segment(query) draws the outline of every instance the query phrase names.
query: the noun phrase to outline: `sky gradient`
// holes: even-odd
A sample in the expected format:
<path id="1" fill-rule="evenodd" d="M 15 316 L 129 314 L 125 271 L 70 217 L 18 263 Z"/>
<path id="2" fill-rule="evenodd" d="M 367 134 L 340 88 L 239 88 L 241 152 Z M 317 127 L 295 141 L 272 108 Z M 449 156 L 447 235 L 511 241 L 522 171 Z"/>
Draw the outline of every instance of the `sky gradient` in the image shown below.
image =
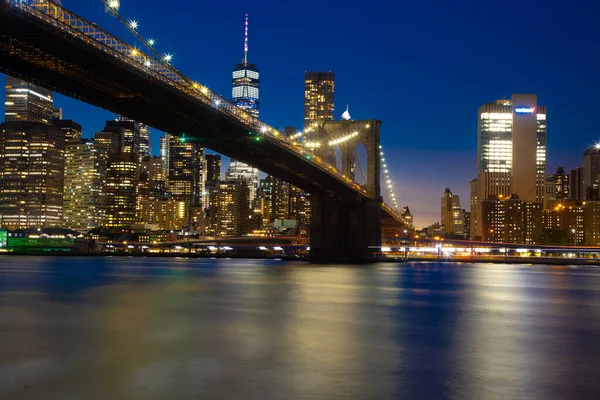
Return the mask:
<path id="1" fill-rule="evenodd" d="M 156 39 L 156 49 L 174 55 L 173 64 L 184 73 L 227 98 L 231 98 L 231 69 L 242 59 L 244 14 L 249 13 L 250 27 L 249 58 L 261 71 L 261 119 L 274 127 L 303 126 L 303 75 L 305 71 L 333 71 L 335 75 L 336 120 L 349 103 L 352 119 L 382 119 L 381 141 L 386 153 L 400 206 L 409 205 L 419 227 L 439 220 L 441 195 L 446 187 L 460 195 L 463 208 L 468 209 L 468 184 L 476 175 L 477 129 L 477 108 L 483 103 L 516 93 L 538 93 L 538 103 L 548 107 L 548 173 L 554 172 L 559 165 L 571 168 L 582 164 L 582 151 L 600 139 L 596 114 L 600 107 L 597 42 L 600 38 L 600 29 L 595 20 L 600 8 L 596 2 L 577 1 L 567 4 L 558 1 L 450 2 L 439 0 L 411 2 L 332 0 L 320 3 L 263 1 L 193 2 L 168 2 L 153 0 L 121 0 L 121 15 L 139 21 L 138 31 L 144 36 Z M 87 138 L 103 128 L 105 119 L 114 118 L 114 114 L 56 95 L 55 105 L 63 108 L 64 117 L 81 123 Z M 100 0 L 64 0 L 62 4 L 132 44 L 134 37 L 106 13 Z M 158 151 L 158 139 L 162 134 L 154 130 L 151 138 L 154 152 Z"/>

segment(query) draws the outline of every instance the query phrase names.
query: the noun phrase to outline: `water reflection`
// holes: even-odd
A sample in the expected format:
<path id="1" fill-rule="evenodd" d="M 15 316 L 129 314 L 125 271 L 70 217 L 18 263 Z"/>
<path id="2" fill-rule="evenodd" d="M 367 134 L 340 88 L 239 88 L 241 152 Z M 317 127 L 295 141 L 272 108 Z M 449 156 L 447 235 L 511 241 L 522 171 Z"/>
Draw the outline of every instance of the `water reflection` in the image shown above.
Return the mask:
<path id="1" fill-rule="evenodd" d="M 598 396 L 600 346 L 600 272 L 590 268 L 438 263 L 384 264 L 367 267 L 317 266 L 271 260 L 199 260 L 189 259 L 0 257 L 0 392 L 0 398 L 36 399 L 40 398 L 133 399 L 163 398 L 258 399 L 383 399 L 387 398 L 436 399 L 580 399 Z"/>

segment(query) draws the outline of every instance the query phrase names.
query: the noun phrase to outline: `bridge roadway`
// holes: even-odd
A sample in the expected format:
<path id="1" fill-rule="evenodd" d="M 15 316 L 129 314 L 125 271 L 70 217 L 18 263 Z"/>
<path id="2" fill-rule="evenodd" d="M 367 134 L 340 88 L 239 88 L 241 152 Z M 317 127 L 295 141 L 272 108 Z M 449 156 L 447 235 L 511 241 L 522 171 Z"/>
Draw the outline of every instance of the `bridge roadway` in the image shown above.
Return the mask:
<path id="1" fill-rule="evenodd" d="M 215 151 L 247 163 L 267 173 L 283 179 L 320 199 L 334 198 L 338 200 L 363 204 L 375 202 L 382 203 L 384 214 L 401 224 L 406 224 L 405 220 L 392 209 L 381 202 L 378 186 L 375 194 L 353 182 L 333 167 L 272 128 L 252 117 L 198 83 L 184 76 L 170 65 L 116 38 L 92 23 L 49 1 L 38 0 L 35 6 L 16 0 L 0 0 L 0 71 L 27 80 L 68 96 L 129 117 L 166 132 L 185 133 L 187 138 Z M 359 219 L 373 212 L 357 212 Z"/>

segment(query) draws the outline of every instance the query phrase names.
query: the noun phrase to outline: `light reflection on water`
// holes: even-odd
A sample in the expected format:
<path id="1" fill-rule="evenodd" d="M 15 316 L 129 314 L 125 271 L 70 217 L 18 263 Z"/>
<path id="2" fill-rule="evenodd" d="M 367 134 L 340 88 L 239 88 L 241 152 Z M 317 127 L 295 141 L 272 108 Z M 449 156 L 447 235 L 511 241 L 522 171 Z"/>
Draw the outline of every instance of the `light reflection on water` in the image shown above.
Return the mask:
<path id="1" fill-rule="evenodd" d="M 583 399 L 600 397 L 600 269 L 489 264 L 410 263 L 363 266 L 316 266 L 272 260 L 201 260 L 189 259 L 10 257 L 0 257 L 0 398 L 30 399 L 162 399 L 166 398 L 249 399 L 317 399 Z"/>

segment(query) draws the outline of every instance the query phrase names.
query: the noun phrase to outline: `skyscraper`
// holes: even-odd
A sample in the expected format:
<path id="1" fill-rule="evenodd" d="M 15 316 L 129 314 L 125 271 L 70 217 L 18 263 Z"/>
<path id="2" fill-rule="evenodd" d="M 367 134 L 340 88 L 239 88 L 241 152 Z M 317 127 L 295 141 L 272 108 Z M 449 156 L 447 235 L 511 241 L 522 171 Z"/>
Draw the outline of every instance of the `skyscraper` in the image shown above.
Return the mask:
<path id="1" fill-rule="evenodd" d="M 115 121 L 106 121 L 103 132 L 113 132 L 123 136 L 123 147 L 121 151 L 125 153 L 133 153 L 139 156 L 140 150 L 140 132 L 139 127 L 135 121 L 128 119 L 123 119 Z"/>
<path id="2" fill-rule="evenodd" d="M 241 63 L 237 64 L 232 73 L 232 101 L 235 106 L 243 109 L 255 118 L 259 118 L 259 72 L 255 65 L 248 61 L 248 16 L 246 13 L 245 25 L 244 48 L 244 55 Z M 259 170 L 244 163 L 232 159 L 227 173 L 228 175 L 227 180 L 234 179 L 238 180 L 242 179 L 245 180 L 249 190 L 250 202 L 250 207 L 255 198 L 258 187 Z"/>
<path id="3" fill-rule="evenodd" d="M 570 200 L 583 200 L 585 192 L 583 188 L 583 167 L 578 167 L 569 171 L 570 179 L 569 178 L 570 183 L 570 187 L 569 192 Z"/>
<path id="4" fill-rule="evenodd" d="M 198 226 L 200 221 L 196 221 L 198 215 L 202 216 L 202 197 L 204 190 L 204 183 L 205 179 L 204 168 L 204 148 L 199 144 L 191 141 L 185 138 L 176 136 L 168 133 L 166 137 L 168 157 L 168 186 L 173 200 L 187 202 L 190 212 L 188 226 Z"/>
<path id="5" fill-rule="evenodd" d="M 516 193 L 523 202 L 543 202 L 546 186 L 546 106 L 537 106 L 537 96 L 533 94 L 513 94 L 511 100 L 503 99 L 483 104 L 478 110 L 478 202 L 477 217 L 483 221 L 484 215 L 479 212 L 483 200 L 501 195 L 505 198 Z M 475 236 L 482 236 L 481 226 L 479 226 Z"/>
<path id="6" fill-rule="evenodd" d="M 232 181 L 245 182 L 249 191 L 249 207 L 252 207 L 255 199 L 258 186 L 258 182 L 259 178 L 258 169 L 252 167 L 244 163 L 232 159 L 229 167 L 226 173 L 226 181 Z"/>
<path id="7" fill-rule="evenodd" d="M 84 233 L 98 226 L 102 226 L 105 222 L 106 202 L 105 188 L 106 190 L 107 154 L 103 149 L 95 144 L 93 139 L 80 139 L 79 143 L 70 143 L 66 145 L 65 168 L 65 185 L 63 202 L 64 208 L 64 226 Z"/>
<path id="8" fill-rule="evenodd" d="M 245 182 L 221 182 L 218 187 L 218 192 L 216 198 L 216 224 L 215 231 L 216 235 L 225 237 L 240 236 L 247 234 L 249 230 L 249 208 L 247 207 L 248 201 L 248 188 Z"/>
<path id="9" fill-rule="evenodd" d="M 6 122 L 0 125 L 0 225 L 9 228 L 48 227 L 57 226 L 62 223 L 63 209 L 65 132 L 51 125 L 53 111 L 52 92 L 26 82 L 7 76 L 6 93 Z"/>
<path id="10" fill-rule="evenodd" d="M 259 115 L 259 71 L 256 66 L 248 61 L 248 14 L 246 14 L 245 24 L 244 51 L 242 62 L 236 65 L 232 72 L 232 101 L 235 106 L 243 109 L 257 119 Z"/>
<path id="11" fill-rule="evenodd" d="M 304 105 L 304 126 L 305 130 L 315 122 L 334 119 L 334 76 L 333 72 L 305 72 Z"/>
<path id="12" fill-rule="evenodd" d="M 106 191 L 106 226 L 113 227 L 119 227 L 128 226 L 134 223 L 136 219 L 137 173 L 138 175 L 138 155 L 134 153 L 118 153 L 110 156 L 108 160 Z"/>
<path id="13" fill-rule="evenodd" d="M 138 132 L 138 150 L 140 162 L 144 157 L 149 157 L 151 154 L 149 135 L 150 131 L 148 126 L 142 123 L 121 115 L 120 114 L 117 121 L 129 122 L 133 122 L 135 127 Z M 131 130 L 131 133 L 135 134 L 134 130 Z"/>
<path id="14" fill-rule="evenodd" d="M 217 154 L 205 154 L 206 164 L 206 184 L 208 185 L 209 183 L 215 186 L 220 182 L 221 170 L 221 156 Z"/>
<path id="15" fill-rule="evenodd" d="M 6 76 L 5 122 L 23 121 L 32 122 L 39 122 L 47 124 L 51 124 L 53 116 L 53 93 L 49 90 L 11 76 Z"/>
<path id="16" fill-rule="evenodd" d="M 35 227 L 48 227 L 59 226 L 62 222 L 63 212 L 64 162 L 65 140 L 63 131 L 46 123 L 18 121 L 0 124 L 0 225 L 11 229 Z"/>
<path id="17" fill-rule="evenodd" d="M 556 200 L 561 201 L 566 200 L 570 198 L 569 191 L 570 189 L 569 174 L 565 173 L 564 168 L 562 167 L 558 167 L 556 173 L 549 176 L 552 182 L 554 183 L 556 196 Z"/>

